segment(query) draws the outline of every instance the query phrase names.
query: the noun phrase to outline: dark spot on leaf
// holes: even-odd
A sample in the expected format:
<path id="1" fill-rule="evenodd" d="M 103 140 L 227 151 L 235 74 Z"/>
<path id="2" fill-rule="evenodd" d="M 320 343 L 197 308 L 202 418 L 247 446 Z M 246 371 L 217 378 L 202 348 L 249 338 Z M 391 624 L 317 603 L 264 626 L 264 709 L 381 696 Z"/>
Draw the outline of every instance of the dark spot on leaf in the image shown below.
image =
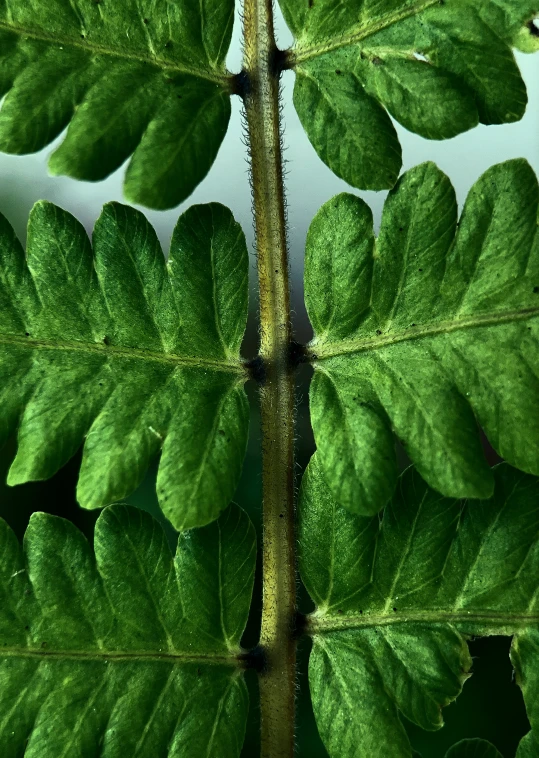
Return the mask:
<path id="1" fill-rule="evenodd" d="M 424 270 L 421 268 L 419 268 L 418 271 L 421 272 Z"/>
<path id="2" fill-rule="evenodd" d="M 363 611 L 361 610 L 359 612 L 361 616 L 363 613 Z"/>
<path id="3" fill-rule="evenodd" d="M 377 329 L 376 332 L 377 335 L 381 335 L 382 333 L 383 332 L 379 329 Z"/>
<path id="4" fill-rule="evenodd" d="M 373 65 L 378 66 L 383 65 L 383 60 L 379 57 L 377 56 L 372 59 L 372 61 Z"/>
<path id="5" fill-rule="evenodd" d="M 393 607 L 393 611 L 396 612 L 397 612 L 397 608 L 395 607 Z"/>
<path id="6" fill-rule="evenodd" d="M 284 514 L 282 512 L 280 515 L 279 513 L 279 518 L 284 518 Z"/>
<path id="7" fill-rule="evenodd" d="M 336 71 L 335 69 L 335 73 L 338 75 L 341 75 L 342 73 L 342 71 L 338 69 Z"/>
<path id="8" fill-rule="evenodd" d="M 533 289 L 533 293 L 535 294 L 539 294 L 539 286 L 535 286 Z"/>
<path id="9" fill-rule="evenodd" d="M 145 25 L 148 25 L 150 23 L 149 20 L 150 19 L 144 18 L 143 21 Z"/>
<path id="10" fill-rule="evenodd" d="M 105 345 L 109 345 L 110 344 L 110 340 L 109 340 L 108 336 L 105 335 L 103 338 L 103 342 Z"/>
<path id="11" fill-rule="evenodd" d="M 412 322 L 411 327 L 415 327 L 416 325 L 417 324 L 413 323 Z"/>
<path id="12" fill-rule="evenodd" d="M 343 612 L 340 608 L 337 612 L 342 615 L 343 613 Z"/>
<path id="13" fill-rule="evenodd" d="M 399 232 L 402 232 L 403 231 L 403 227 L 399 227 Z"/>
<path id="14" fill-rule="evenodd" d="M 312 8 L 314 5 L 314 0 L 308 0 L 308 4 L 309 8 Z"/>
<path id="15" fill-rule="evenodd" d="M 25 336 L 28 337 L 30 336 L 30 333 L 29 332 L 25 332 Z"/>

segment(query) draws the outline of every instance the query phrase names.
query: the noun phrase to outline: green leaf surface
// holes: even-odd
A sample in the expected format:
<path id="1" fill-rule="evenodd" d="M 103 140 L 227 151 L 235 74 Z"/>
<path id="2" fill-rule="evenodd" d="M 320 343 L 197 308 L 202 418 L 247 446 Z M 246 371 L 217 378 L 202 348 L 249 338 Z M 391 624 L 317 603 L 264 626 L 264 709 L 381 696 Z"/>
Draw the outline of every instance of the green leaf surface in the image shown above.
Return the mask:
<path id="1" fill-rule="evenodd" d="M 448 139 L 481 123 L 496 124 L 515 122 L 523 116 L 527 101 L 526 90 L 511 50 L 513 44 L 530 53 L 538 47 L 533 18 L 539 11 L 537 0 L 353 0 L 345 3 L 334 0 L 279 0 L 288 24 L 296 39 L 289 63 L 296 73 L 294 101 L 299 117 L 319 157 L 340 177 L 356 188 L 376 190 L 393 187 L 402 166 L 400 145 L 389 115 L 409 130 L 429 139 Z"/>
<path id="2" fill-rule="evenodd" d="M 539 755 L 539 739 L 530 731 L 521 741 L 518 747 L 516 758 L 537 758 Z"/>
<path id="3" fill-rule="evenodd" d="M 504 464 L 495 469 L 496 490 L 489 502 L 460 502 L 439 496 L 410 468 L 401 478 L 398 490 L 382 517 L 361 518 L 338 505 L 327 487 L 316 452 L 303 478 L 299 509 L 300 570 L 303 581 L 317 608 L 306 622 L 314 644 L 309 663 L 309 678 L 315 715 L 322 740 L 332 758 L 411 758 L 412 750 L 398 712 L 427 731 L 442 727 L 441 708 L 457 698 L 473 664 L 465 640 L 471 635 L 514 634 L 519 645 L 526 639 L 536 640 L 539 627 L 539 481 Z M 523 689 L 532 725 L 535 718 L 537 651 L 531 649 L 519 654 L 530 681 Z"/>
<path id="4" fill-rule="evenodd" d="M 0 521 L 0 640 L 0 751 L 3 758 L 46 758 L 129 757 L 240 756 L 249 701 L 238 660 L 240 638 L 246 623 L 252 591 L 256 552 L 255 533 L 247 515 L 233 505 L 213 525 L 181 535 L 174 560 L 161 527 L 148 513 L 125 506 L 111 506 L 97 520 L 94 544 L 95 556 L 83 535 L 68 521 L 40 513 L 33 514 L 24 541 L 24 554 L 6 522 Z"/>
<path id="5" fill-rule="evenodd" d="M 491 743 L 481 739 L 465 739 L 451 747 L 446 754 L 446 758 L 503 758 L 500 752 Z"/>
<path id="6" fill-rule="evenodd" d="M 515 668 L 517 682 L 522 690 L 528 716 L 534 735 L 524 739 L 518 753 L 518 757 L 531 755 L 535 758 L 539 755 L 539 632 L 537 628 L 523 630 L 514 637 L 511 649 L 511 660 Z M 536 605 L 539 596 L 539 587 L 533 601 Z"/>
<path id="7" fill-rule="evenodd" d="M 367 516 L 378 511 L 390 499 L 396 480 L 395 434 L 427 482 L 446 496 L 488 498 L 494 483 L 481 446 L 478 423 L 497 452 L 515 467 L 539 475 L 539 237 L 537 224 L 539 201 L 538 181 L 526 161 L 517 160 L 494 166 L 481 177 L 470 192 L 458 225 L 455 193 L 448 178 L 432 163 L 423 164 L 404 174 L 386 201 L 379 238 L 375 241 L 370 210 L 360 198 L 343 193 L 322 206 L 308 232 L 305 273 L 305 298 L 315 336 L 309 347 L 314 357 L 315 372 L 310 391 L 311 418 L 320 462 L 335 499 L 351 510 Z"/>
<path id="8" fill-rule="evenodd" d="M 0 95 L 6 95 L 0 114 L 0 151 L 19 154 L 34 152 L 46 146 L 69 125 L 66 138 L 50 159 L 51 172 L 92 181 L 103 179 L 132 155 L 127 171 L 125 189 L 128 200 L 159 209 L 171 208 L 187 198 L 211 167 L 226 131 L 230 114 L 230 78 L 225 74 L 224 63 L 232 32 L 233 0 L 193 3 L 186 0 L 121 0 L 51 0 L 46 2 L 20 0 L 0 5 Z"/>
<path id="9" fill-rule="evenodd" d="M 149 465 L 163 449 L 157 479 L 158 500 L 166 516 L 178 530 L 209 523 L 229 504 L 240 476 L 248 432 L 249 407 L 243 386 L 246 376 L 238 355 L 247 317 L 248 257 L 244 234 L 228 209 L 218 204 L 194 206 L 178 219 L 167 264 L 153 229 L 139 211 L 117 204 L 106 205 L 94 229 L 93 250 L 83 228 L 70 214 L 47 202 L 36 204 L 30 216 L 26 257 L 8 222 L 0 217 L 0 374 L 1 380 L 0 441 L 18 429 L 18 451 L 7 478 L 10 485 L 50 477 L 85 443 L 77 496 L 83 508 L 98 508 L 124 498 L 139 485 Z"/>

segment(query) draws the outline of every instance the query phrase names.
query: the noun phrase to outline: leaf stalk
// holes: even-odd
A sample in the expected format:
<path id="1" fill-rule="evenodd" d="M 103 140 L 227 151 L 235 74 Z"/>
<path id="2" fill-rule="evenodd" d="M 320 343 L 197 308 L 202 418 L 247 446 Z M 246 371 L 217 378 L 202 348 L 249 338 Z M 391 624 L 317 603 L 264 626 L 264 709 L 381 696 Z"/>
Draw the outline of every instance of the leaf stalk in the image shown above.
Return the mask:
<path id="1" fill-rule="evenodd" d="M 260 299 L 260 356 L 265 367 L 264 382 L 260 384 L 263 468 L 263 605 L 260 643 L 266 654 L 266 667 L 260 678 L 262 758 L 290 758 L 294 752 L 295 675 L 296 643 L 293 633 L 296 601 L 296 577 L 294 539 L 294 373 L 290 358 L 293 341 L 291 324 L 287 240 L 279 110 L 279 51 L 275 43 L 272 0 L 244 0 L 244 75 L 248 80 L 243 92 L 250 152 Z"/>

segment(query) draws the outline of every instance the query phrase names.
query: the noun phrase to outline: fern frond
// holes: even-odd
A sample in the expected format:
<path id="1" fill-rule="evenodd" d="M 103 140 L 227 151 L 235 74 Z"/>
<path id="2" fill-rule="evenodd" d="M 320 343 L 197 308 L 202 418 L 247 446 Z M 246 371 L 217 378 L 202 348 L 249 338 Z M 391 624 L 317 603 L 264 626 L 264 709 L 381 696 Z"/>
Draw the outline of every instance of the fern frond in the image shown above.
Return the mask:
<path id="1" fill-rule="evenodd" d="M 37 203 L 29 219 L 27 258 L 5 219 L 0 220 L 0 371 L 2 390 L 0 425 L 2 441 L 18 427 L 18 451 L 9 473 L 10 485 L 51 477 L 86 441 L 77 495 L 82 507 L 97 508 L 122 499 L 137 487 L 153 459 L 162 451 L 157 480 L 158 499 L 165 514 L 177 529 L 203 525 L 215 519 L 230 502 L 240 474 L 247 441 L 249 410 L 243 385 L 247 377 L 238 354 L 247 318 L 248 256 L 244 234 L 228 209 L 216 204 L 192 207 L 178 220 L 167 264 L 153 229 L 140 212 L 118 204 L 107 204 L 94 230 L 93 251 L 83 228 L 71 215 L 49 203 Z"/>

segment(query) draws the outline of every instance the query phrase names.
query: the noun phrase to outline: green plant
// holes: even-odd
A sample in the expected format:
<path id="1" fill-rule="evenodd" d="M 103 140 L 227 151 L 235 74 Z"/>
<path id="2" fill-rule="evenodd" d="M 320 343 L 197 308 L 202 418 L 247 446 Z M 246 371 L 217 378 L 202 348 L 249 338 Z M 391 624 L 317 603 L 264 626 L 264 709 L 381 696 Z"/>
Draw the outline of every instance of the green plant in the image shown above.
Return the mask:
<path id="1" fill-rule="evenodd" d="M 526 92 L 510 48 L 539 49 L 537 0 L 282 0 L 281 8 L 297 42 L 288 52 L 275 47 L 271 0 L 244 0 L 244 70 L 235 76 L 224 69 L 234 13 L 232 1 L 142 0 L 17 0 L 0 8 L 1 77 L 0 149 L 18 154 L 42 148 L 69 124 L 66 138 L 51 158 L 51 171 L 89 180 L 101 179 L 130 157 L 124 190 L 128 199 L 157 209 L 172 208 L 187 197 L 211 166 L 227 126 L 232 93 L 243 98 L 250 153 L 260 301 L 260 352 L 247 360 L 239 355 L 247 317 L 248 257 L 244 234 L 227 209 L 217 204 L 191 207 L 178 219 L 167 264 L 153 230 L 140 211 L 116 204 L 105 205 L 91 242 L 72 215 L 43 201 L 30 214 L 26 255 L 6 220 L 0 222 L 1 439 L 18 430 L 18 451 L 8 476 L 10 485 L 50 477 L 85 443 L 77 496 L 83 508 L 105 508 L 97 521 L 93 551 L 70 521 L 34 514 L 21 549 L 6 523 L 0 525 L 0 747 L 6 758 L 209 756 L 232 758 L 242 750 L 248 707 L 244 670 L 258 672 L 263 757 L 282 758 L 293 755 L 297 639 L 304 633 L 312 639 L 308 676 L 318 729 L 331 758 L 414 755 L 400 715 L 427 730 L 442 726 L 441 708 L 457 698 L 472 666 L 466 639 L 483 635 L 513 636 L 511 654 L 532 729 L 519 745 L 518 758 L 538 757 L 539 723 L 539 391 L 539 184 L 529 165 L 520 159 L 492 167 L 472 188 L 459 222 L 452 183 L 434 164 L 423 164 L 401 176 L 401 148 L 388 113 L 410 130 L 432 139 L 449 138 L 478 124 L 515 122 L 525 112 Z M 296 70 L 294 104 L 316 151 L 332 170 L 355 188 L 390 189 L 377 241 L 369 208 L 355 195 L 341 194 L 324 205 L 309 227 L 304 290 L 315 337 L 307 347 L 294 342 L 291 323 L 278 83 L 284 69 Z M 251 604 L 256 552 L 255 532 L 245 512 L 230 503 L 239 479 L 247 442 L 249 407 L 243 385 L 249 378 L 258 383 L 262 432 L 263 502 L 263 602 L 259 645 L 248 651 L 239 646 Z M 317 449 L 301 482 L 296 540 L 294 501 L 295 376 L 302 362 L 314 366 L 309 405 Z M 157 492 L 162 512 L 181 534 L 174 559 L 161 526 L 145 512 L 113 503 L 131 494 L 160 450 Z M 498 750 L 483 740 L 464 740 L 449 750 L 447 758 L 497 758 Z M 301 578 L 317 609 L 304 617 L 296 604 L 296 552 Z M 479 425 L 505 462 L 491 470 L 481 447 Z M 400 440 L 414 467 L 398 477 L 395 438 Z"/>

